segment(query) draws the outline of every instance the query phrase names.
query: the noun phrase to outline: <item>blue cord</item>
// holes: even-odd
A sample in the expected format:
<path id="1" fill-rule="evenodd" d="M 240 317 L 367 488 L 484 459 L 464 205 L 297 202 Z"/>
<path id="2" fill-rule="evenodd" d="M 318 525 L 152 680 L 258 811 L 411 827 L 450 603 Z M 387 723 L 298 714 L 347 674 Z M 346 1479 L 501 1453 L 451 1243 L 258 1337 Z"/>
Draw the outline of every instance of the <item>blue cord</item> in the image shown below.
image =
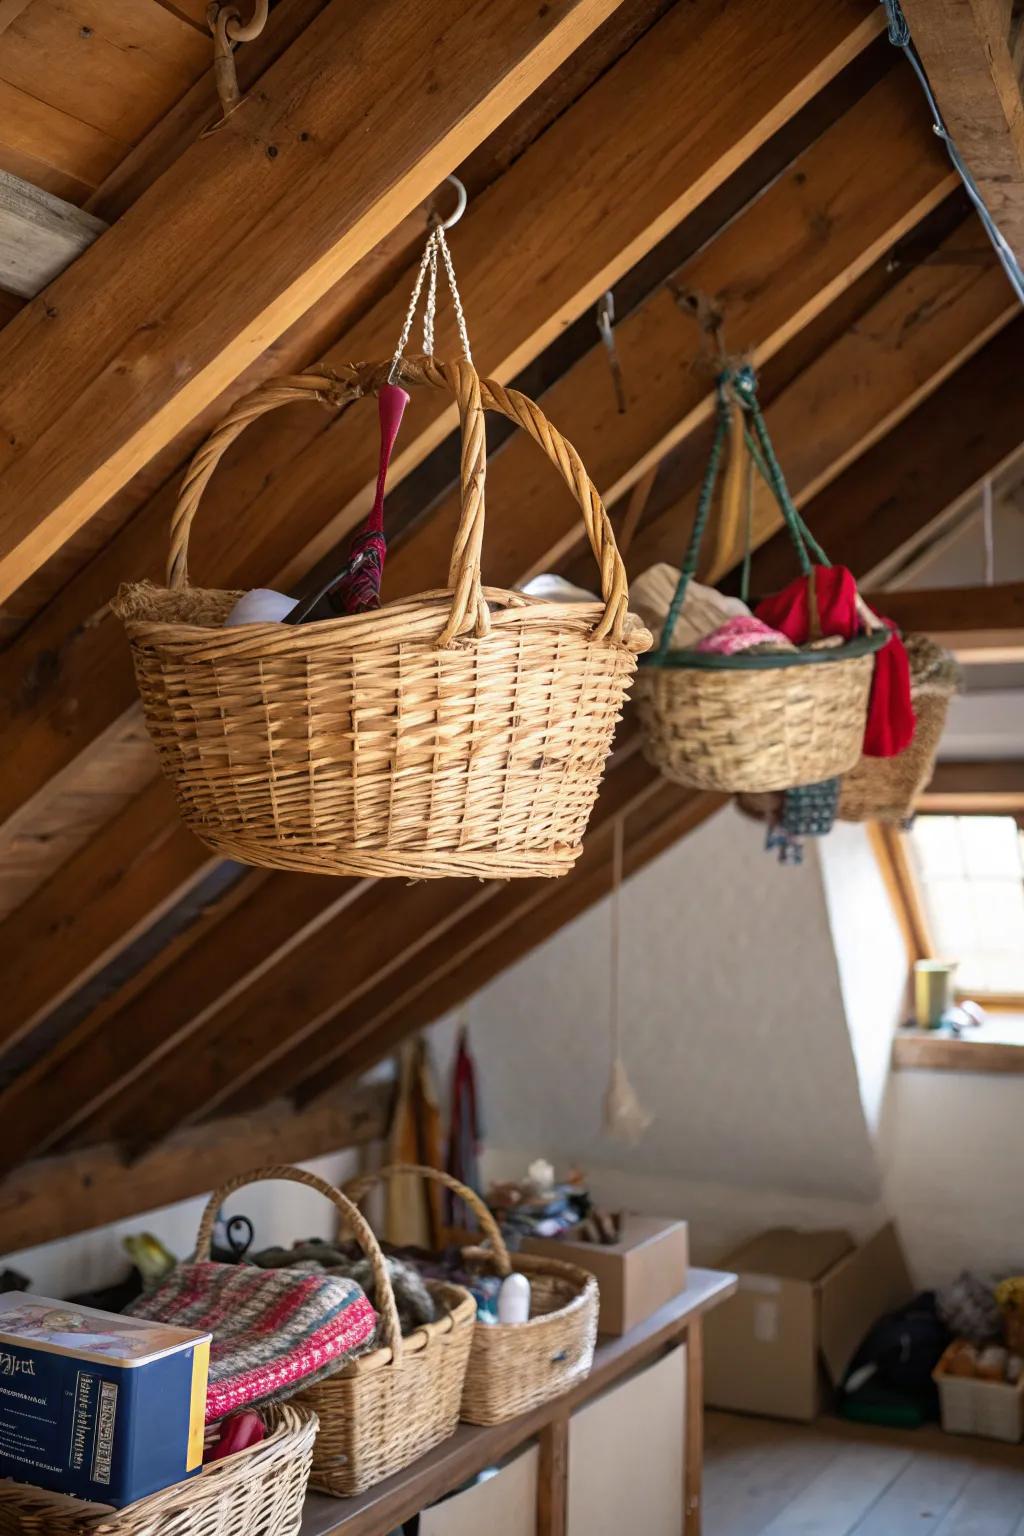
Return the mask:
<path id="1" fill-rule="evenodd" d="M 937 103 L 919 59 L 913 47 L 909 27 L 898 0 L 882 0 L 886 11 L 889 41 L 906 55 L 920 83 L 932 115 L 934 132 L 944 141 L 949 157 L 963 184 L 978 214 L 1018 300 L 1024 305 L 1024 274 L 1015 254 L 1003 235 L 987 207 L 974 179 L 947 130 Z"/>

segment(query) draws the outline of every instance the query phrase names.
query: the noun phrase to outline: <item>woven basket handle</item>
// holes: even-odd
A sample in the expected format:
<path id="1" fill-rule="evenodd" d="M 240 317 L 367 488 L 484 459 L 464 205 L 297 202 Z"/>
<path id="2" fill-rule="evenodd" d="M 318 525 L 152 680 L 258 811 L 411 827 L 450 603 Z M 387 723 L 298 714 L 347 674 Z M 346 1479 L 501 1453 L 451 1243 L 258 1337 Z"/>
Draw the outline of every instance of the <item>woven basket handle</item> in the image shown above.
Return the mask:
<path id="1" fill-rule="evenodd" d="M 555 429 L 538 406 L 521 393 L 480 377 L 468 361 L 441 363 L 432 358 L 404 359 L 399 366 L 397 381 L 407 385 L 423 385 L 450 390 L 458 404 L 462 434 L 461 466 L 462 508 L 449 571 L 452 604 L 439 644 L 446 645 L 458 634 L 487 632 L 490 621 L 481 581 L 486 453 L 483 410 L 496 410 L 525 430 L 553 463 L 579 505 L 590 544 L 599 568 L 605 610 L 591 637 L 622 642 L 628 610 L 628 587 L 625 569 L 605 507 L 575 448 Z M 188 586 L 188 545 L 193 520 L 206 486 L 225 452 L 250 423 L 274 409 L 303 400 L 317 402 L 334 409 L 379 389 L 388 379 L 391 363 L 347 365 L 331 373 L 311 373 L 270 380 L 237 403 L 196 453 L 187 469 L 171 519 L 166 585 L 176 591 Z"/>
<path id="2" fill-rule="evenodd" d="M 350 1228 L 372 1267 L 376 1288 L 377 1310 L 380 1315 L 382 1337 L 396 1362 L 401 1358 L 403 1342 L 393 1288 L 385 1259 L 371 1228 L 359 1210 L 345 1194 L 316 1175 L 290 1165 L 271 1165 L 237 1177 L 224 1184 L 211 1195 L 201 1219 L 196 1241 L 195 1258 L 200 1263 L 211 1258 L 213 1229 L 221 1207 L 228 1197 L 243 1187 L 263 1181 L 290 1181 L 314 1189 L 332 1202 Z"/>
<path id="3" fill-rule="evenodd" d="M 399 1175 L 415 1175 L 439 1183 L 459 1197 L 474 1213 L 492 1250 L 495 1266 L 503 1277 L 511 1273 L 512 1267 L 507 1248 L 499 1226 L 492 1213 L 480 1196 L 468 1186 L 447 1173 L 430 1166 L 396 1163 L 384 1167 L 377 1172 L 361 1176 L 346 1185 L 346 1192 L 353 1201 L 359 1202 L 377 1182 Z"/>

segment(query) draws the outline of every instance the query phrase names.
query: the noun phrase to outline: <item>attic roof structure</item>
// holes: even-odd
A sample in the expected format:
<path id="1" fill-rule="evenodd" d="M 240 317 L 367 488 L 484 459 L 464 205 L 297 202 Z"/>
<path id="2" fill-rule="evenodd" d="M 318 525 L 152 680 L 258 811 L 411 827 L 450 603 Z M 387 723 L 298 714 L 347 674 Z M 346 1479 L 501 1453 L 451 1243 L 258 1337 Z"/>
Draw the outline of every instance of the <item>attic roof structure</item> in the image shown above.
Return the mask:
<path id="1" fill-rule="evenodd" d="M 628 874 L 718 811 L 722 799 L 665 783 L 644 761 L 627 711 L 579 864 L 559 881 L 381 883 L 267 871 L 219 861 L 180 823 L 143 726 L 124 632 L 108 606 L 122 581 L 161 576 L 175 494 L 190 456 L 232 403 L 272 376 L 391 356 L 417 266 L 428 215 L 454 171 L 468 189 L 468 210 L 450 237 L 480 372 L 531 394 L 580 452 L 628 544 L 630 574 L 682 554 L 710 441 L 719 351 L 749 357 L 793 497 L 813 532 L 889 614 L 970 655 L 1024 659 L 1024 583 L 902 591 L 898 573 L 977 510 L 984 481 L 1012 518 L 1024 503 L 1021 308 L 877 0 L 388 0 L 276 0 L 261 35 L 234 52 L 241 102 L 224 117 L 204 0 L 0 0 L 0 1126 L 0 1252 L 14 1250 L 181 1197 L 254 1162 L 304 1157 L 380 1134 L 385 1095 L 353 1084 L 410 1032 L 442 1015 L 609 890 L 614 822 L 625 816 Z M 204 500 L 190 562 L 210 586 L 304 588 L 329 566 L 371 504 L 377 449 L 365 411 L 290 407 L 258 422 L 230 449 Z M 905 0 L 904 10 L 943 112 L 1010 243 L 1024 257 L 1024 134 L 1011 6 Z M 575 504 L 531 443 L 495 424 L 489 441 L 487 581 L 511 587 L 542 571 L 594 582 Z M 432 397 L 411 406 L 389 483 L 386 600 L 442 581 L 459 503 L 455 409 Z M 793 574 L 776 507 L 755 501 L 753 589 L 768 590 Z M 1024 798 L 1024 760 L 939 766 L 1011 797 Z M 724 548 L 703 574 L 735 583 L 736 551 Z M 606 293 L 614 296 L 613 359 L 595 314 Z"/>

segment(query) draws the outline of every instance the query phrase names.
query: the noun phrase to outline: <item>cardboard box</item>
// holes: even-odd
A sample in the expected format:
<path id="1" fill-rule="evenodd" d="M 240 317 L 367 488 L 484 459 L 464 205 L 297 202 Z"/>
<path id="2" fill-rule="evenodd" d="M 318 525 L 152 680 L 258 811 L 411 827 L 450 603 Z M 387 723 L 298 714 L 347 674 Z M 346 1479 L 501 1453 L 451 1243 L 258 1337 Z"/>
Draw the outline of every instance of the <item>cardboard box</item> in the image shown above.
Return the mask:
<path id="1" fill-rule="evenodd" d="M 553 1239 L 531 1238 L 523 1241 L 521 1251 L 562 1259 L 596 1275 L 600 1293 L 599 1334 L 619 1337 L 643 1322 L 686 1288 L 688 1269 L 688 1228 L 685 1222 L 649 1216 L 625 1214 L 621 1218 L 620 1239 L 616 1244 L 604 1245 L 574 1240 L 571 1235 Z"/>
<path id="2" fill-rule="evenodd" d="M 706 1402 L 717 1407 L 805 1421 L 815 1418 L 829 1389 L 839 1386 L 852 1357 L 873 1323 L 911 1298 L 914 1290 L 895 1229 L 889 1224 L 859 1247 L 846 1231 L 802 1232 L 784 1228 L 768 1231 L 724 1257 L 717 1267 L 739 1274 L 739 1291 L 705 1318 Z"/>

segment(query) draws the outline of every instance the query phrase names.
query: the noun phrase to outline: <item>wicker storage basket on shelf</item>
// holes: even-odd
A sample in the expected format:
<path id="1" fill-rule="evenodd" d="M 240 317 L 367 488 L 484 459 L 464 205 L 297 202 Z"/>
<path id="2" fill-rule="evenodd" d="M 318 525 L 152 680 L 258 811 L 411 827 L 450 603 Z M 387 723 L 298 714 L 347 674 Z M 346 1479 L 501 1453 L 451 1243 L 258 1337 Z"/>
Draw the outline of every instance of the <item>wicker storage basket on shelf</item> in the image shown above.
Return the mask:
<path id="1" fill-rule="evenodd" d="M 319 1416 L 320 1430 L 314 1450 L 311 1485 L 321 1491 L 341 1497 L 359 1494 L 429 1451 L 455 1431 L 476 1313 L 474 1298 L 461 1286 L 430 1282 L 428 1286 L 444 1315 L 403 1338 L 386 1261 L 368 1224 L 347 1196 L 317 1176 L 295 1167 L 272 1166 L 232 1180 L 213 1194 L 204 1213 L 197 1241 L 197 1259 L 209 1258 L 213 1227 L 221 1206 L 230 1194 L 255 1181 L 288 1180 L 316 1190 L 330 1199 L 372 1263 L 380 1322 L 377 1346 L 291 1399 Z"/>
<path id="2" fill-rule="evenodd" d="M 909 746 L 901 753 L 889 758 L 863 757 L 842 780 L 837 818 L 848 821 L 872 820 L 900 824 L 911 818 L 917 798 L 930 781 L 951 698 L 959 686 L 959 668 L 950 656 L 925 635 L 904 636 L 910 664 L 912 701 L 915 715 L 914 734 Z"/>
<path id="3" fill-rule="evenodd" d="M 576 1266 L 547 1258 L 517 1254 L 510 1256 L 497 1222 L 485 1203 L 474 1191 L 447 1174 L 431 1167 L 397 1164 L 348 1185 L 349 1195 L 360 1199 L 377 1179 L 411 1173 L 438 1181 L 455 1194 L 474 1212 L 487 1245 L 465 1250 L 466 1261 L 504 1277 L 515 1270 L 527 1276 L 531 1287 L 531 1314 L 527 1323 L 478 1325 L 474 1332 L 461 1406 L 461 1419 L 476 1425 L 492 1425 L 511 1419 L 561 1394 L 590 1372 L 596 1343 L 599 1297 L 596 1278 Z"/>
<path id="4" fill-rule="evenodd" d="M 570 870 L 578 855 L 635 663 L 651 636 L 628 612 L 625 573 L 603 505 L 577 454 L 527 397 L 478 376 L 470 363 L 425 359 L 395 364 L 400 383 L 450 390 L 457 398 L 462 434 L 462 513 L 445 590 L 428 591 L 367 613 L 302 625 L 260 623 L 222 628 L 240 593 L 191 587 L 187 576 L 188 533 L 202 494 L 221 456 L 249 422 L 278 406 L 305 399 L 337 407 L 378 390 L 389 377 L 389 365 L 364 365 L 270 382 L 236 405 L 191 463 L 174 513 L 166 589 L 145 582 L 120 589 L 114 608 L 126 622 L 146 723 L 185 821 L 210 848 L 231 858 L 266 867 L 358 876 L 559 876 Z M 485 465 L 484 407 L 499 411 L 524 429 L 549 457 L 578 501 L 601 573 L 603 601 L 563 605 L 481 585 Z"/>
<path id="5" fill-rule="evenodd" d="M 715 438 L 678 587 L 656 648 L 643 658 L 633 692 L 646 758 L 666 777 L 689 787 L 714 791 L 760 793 L 821 783 L 848 771 L 860 758 L 875 654 L 888 638 L 863 609 L 866 633 L 833 648 L 787 652 L 722 654 L 672 648 L 671 640 L 690 580 L 695 576 L 705 527 L 710 513 L 723 446 L 738 410 L 754 429 L 742 428 L 742 437 L 777 501 L 805 576 L 812 572 L 811 554 L 822 564 L 828 563 L 791 502 L 757 406 L 753 371 L 743 368 L 726 372 L 719 381 L 719 412 Z M 812 600 L 812 622 L 818 618 Z"/>
<path id="6" fill-rule="evenodd" d="M 316 1415 L 296 1404 L 283 1404 L 262 1410 L 268 1436 L 259 1444 L 209 1465 L 197 1476 L 116 1511 L 92 1513 L 75 1501 L 19 1484 L 0 1481 L 0 1536 L 294 1536 L 299 1531 L 317 1430 Z"/>

